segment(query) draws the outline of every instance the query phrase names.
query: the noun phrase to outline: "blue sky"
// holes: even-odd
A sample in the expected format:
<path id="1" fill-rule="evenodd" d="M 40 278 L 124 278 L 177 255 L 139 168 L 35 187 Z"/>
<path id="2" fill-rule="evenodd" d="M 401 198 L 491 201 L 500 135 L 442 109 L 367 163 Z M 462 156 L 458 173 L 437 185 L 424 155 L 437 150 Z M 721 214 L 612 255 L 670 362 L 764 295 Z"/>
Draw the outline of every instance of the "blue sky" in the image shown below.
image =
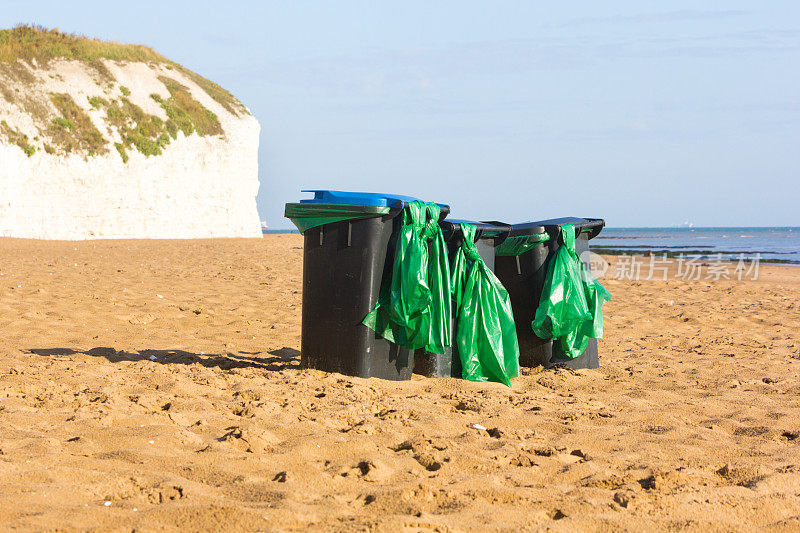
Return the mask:
<path id="1" fill-rule="evenodd" d="M 26 22 L 111 40 L 145 44 L 229 89 L 250 108 L 261 124 L 259 212 L 272 228 L 291 227 L 282 216 L 284 203 L 304 197 L 299 189 L 318 188 L 395 192 L 452 204 L 453 217 L 515 221 L 563 216 L 603 217 L 610 226 L 669 226 L 689 220 L 698 225 L 800 225 L 800 148 L 800 3 L 791 1 L 725 2 L 723 8 L 696 2 L 608 1 L 541 2 L 405 1 L 292 1 L 279 2 L 141 1 L 133 2 L 0 0 L 0 28 Z"/>

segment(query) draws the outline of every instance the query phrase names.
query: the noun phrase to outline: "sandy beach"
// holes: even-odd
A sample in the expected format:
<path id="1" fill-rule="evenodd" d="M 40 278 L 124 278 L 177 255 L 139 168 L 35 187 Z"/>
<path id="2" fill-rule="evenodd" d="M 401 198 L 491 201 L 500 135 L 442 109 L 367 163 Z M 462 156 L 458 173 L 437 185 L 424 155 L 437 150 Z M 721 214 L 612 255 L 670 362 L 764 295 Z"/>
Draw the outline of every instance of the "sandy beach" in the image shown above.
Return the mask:
<path id="1" fill-rule="evenodd" d="M 61 531 L 364 530 L 389 531 L 650 530 L 728 531 L 758 529 L 798 531 L 800 518 L 800 267 L 761 265 L 759 280 L 638 281 L 603 279 L 614 298 L 605 307 L 605 338 L 600 342 L 601 369 L 583 371 L 527 369 L 512 386 L 416 377 L 406 382 L 367 380 L 299 368 L 302 258 L 302 236 L 276 235 L 264 239 L 54 242 L 0 238 L 0 530 Z M 467 427 L 471 422 L 487 427 L 488 432 Z"/>

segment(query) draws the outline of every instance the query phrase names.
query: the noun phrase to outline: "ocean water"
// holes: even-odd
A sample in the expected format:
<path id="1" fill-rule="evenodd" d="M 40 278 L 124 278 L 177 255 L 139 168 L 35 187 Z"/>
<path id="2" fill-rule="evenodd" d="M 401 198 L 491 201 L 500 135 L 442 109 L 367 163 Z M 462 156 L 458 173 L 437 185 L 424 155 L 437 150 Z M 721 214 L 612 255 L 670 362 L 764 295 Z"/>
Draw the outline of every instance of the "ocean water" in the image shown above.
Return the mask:
<path id="1" fill-rule="evenodd" d="M 670 256 L 695 256 L 705 259 L 717 259 L 720 253 L 723 260 L 737 260 L 742 253 L 747 260 L 752 260 L 756 254 L 760 254 L 760 260 L 764 262 L 778 262 L 800 265 L 800 227 L 775 227 L 693 228 L 680 227 L 676 228 L 605 228 L 590 244 L 593 252 L 619 255 L 624 254 L 633 255 L 666 254 Z M 296 229 L 268 229 L 265 234 L 299 233 Z"/>
<path id="2" fill-rule="evenodd" d="M 741 253 L 750 260 L 756 254 L 760 254 L 760 260 L 766 262 L 780 262 L 800 265 L 800 227 L 732 227 L 694 228 L 681 227 L 677 228 L 605 228 L 591 243 L 591 250 L 598 253 L 647 255 L 652 252 L 659 255 L 666 253 L 670 256 L 677 256 L 681 254 L 709 259 L 716 259 L 720 253 L 722 259 L 738 259 Z"/>

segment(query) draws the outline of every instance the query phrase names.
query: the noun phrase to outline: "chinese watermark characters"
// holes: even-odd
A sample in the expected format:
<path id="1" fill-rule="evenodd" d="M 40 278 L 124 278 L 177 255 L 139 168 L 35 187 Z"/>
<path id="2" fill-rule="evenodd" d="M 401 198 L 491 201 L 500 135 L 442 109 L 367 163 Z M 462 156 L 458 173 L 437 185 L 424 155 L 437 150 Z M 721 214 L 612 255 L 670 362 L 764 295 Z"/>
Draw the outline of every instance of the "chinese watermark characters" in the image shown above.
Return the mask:
<path id="1" fill-rule="evenodd" d="M 670 258 L 665 254 L 660 255 L 652 254 L 648 256 L 640 255 L 620 255 L 612 266 L 601 256 L 590 252 L 584 260 L 589 262 L 593 275 L 598 278 L 608 276 L 616 280 L 643 281 L 666 281 L 671 278 L 687 281 L 754 280 L 758 279 L 761 256 L 759 252 L 751 255 L 739 254 L 737 258 L 724 259 L 721 253 L 705 258 L 698 255 L 687 256 L 683 254 Z"/>

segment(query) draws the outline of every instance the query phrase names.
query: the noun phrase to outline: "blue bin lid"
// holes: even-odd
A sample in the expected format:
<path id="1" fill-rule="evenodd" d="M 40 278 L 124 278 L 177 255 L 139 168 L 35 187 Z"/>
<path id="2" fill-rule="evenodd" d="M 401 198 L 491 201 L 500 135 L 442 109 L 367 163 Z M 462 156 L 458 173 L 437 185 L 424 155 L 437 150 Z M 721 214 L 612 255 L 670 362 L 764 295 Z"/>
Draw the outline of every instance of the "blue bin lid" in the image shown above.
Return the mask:
<path id="1" fill-rule="evenodd" d="M 408 203 L 419 200 L 416 198 L 403 195 L 379 193 L 335 191 L 331 190 L 304 190 L 301 192 L 314 192 L 314 198 L 300 200 L 301 203 L 315 203 L 338 204 L 357 205 L 387 207 L 394 207 L 401 203 Z"/>

